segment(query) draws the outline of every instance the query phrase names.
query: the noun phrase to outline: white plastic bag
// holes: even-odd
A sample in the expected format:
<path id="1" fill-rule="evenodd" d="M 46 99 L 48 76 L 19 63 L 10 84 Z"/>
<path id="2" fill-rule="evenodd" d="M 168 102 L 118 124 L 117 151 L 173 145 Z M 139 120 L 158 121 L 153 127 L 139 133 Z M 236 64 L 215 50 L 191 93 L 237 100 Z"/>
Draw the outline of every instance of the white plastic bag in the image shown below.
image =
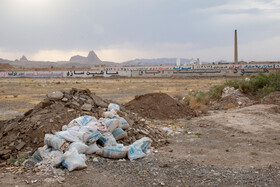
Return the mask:
<path id="1" fill-rule="evenodd" d="M 128 158 L 131 160 L 137 159 L 145 156 L 146 154 L 144 153 L 151 144 L 152 140 L 149 138 L 145 137 L 143 138 L 142 138 L 136 141 L 131 145 L 129 146 L 128 153 Z"/>
<path id="2" fill-rule="evenodd" d="M 104 147 L 109 146 L 116 146 L 117 144 L 117 143 L 113 135 L 111 134 L 113 133 L 107 132 L 109 133 L 104 133 L 99 139 L 97 142 L 102 146 Z"/>
<path id="3" fill-rule="evenodd" d="M 64 150 L 67 146 L 66 142 L 62 137 L 55 135 L 49 134 L 45 134 L 44 141 L 45 144 L 52 147 L 57 150 Z"/>
<path id="4" fill-rule="evenodd" d="M 69 131 L 69 129 L 66 131 L 61 131 L 54 133 L 57 135 L 70 142 L 80 141 L 80 139 L 76 136 L 71 135 Z M 76 132 L 75 130 L 74 132 Z"/>
<path id="5" fill-rule="evenodd" d="M 120 117 L 119 116 L 120 123 L 119 127 L 123 129 L 128 129 L 129 128 L 129 124 L 124 118 Z"/>
<path id="6" fill-rule="evenodd" d="M 103 157 L 107 158 L 111 158 L 118 159 L 125 158 L 127 156 L 128 148 L 128 147 L 121 145 L 117 145 L 119 146 L 113 146 L 105 147 L 97 151 L 96 154 Z"/>
<path id="7" fill-rule="evenodd" d="M 73 148 L 63 154 L 62 159 L 62 165 L 68 169 L 70 171 L 72 171 L 76 169 L 82 169 L 87 167 L 86 162 L 85 164 L 86 158 L 87 157 L 83 154 L 79 154 L 77 150 L 78 149 Z"/>
<path id="8" fill-rule="evenodd" d="M 125 138 L 127 138 L 128 137 L 127 132 L 126 132 L 122 129 L 120 128 L 116 128 L 118 129 L 115 129 L 112 133 L 115 139 L 118 140 Z"/>
<path id="9" fill-rule="evenodd" d="M 120 126 L 120 120 L 116 118 L 111 118 L 113 119 L 108 118 L 104 118 L 106 119 L 103 119 L 102 123 L 104 123 L 106 125 L 107 129 L 109 132 L 113 132 L 114 130 Z"/>
<path id="10" fill-rule="evenodd" d="M 43 161 L 51 162 L 51 165 L 55 167 L 59 166 L 61 163 L 61 158 L 63 154 L 63 152 L 62 151 L 54 150 L 50 149 L 46 144 L 45 146 L 38 148 L 37 153 L 38 151 L 38 155 L 43 159 Z"/>
<path id="11" fill-rule="evenodd" d="M 108 106 L 108 111 L 111 111 L 113 108 L 115 111 L 120 110 L 120 106 L 119 105 L 114 103 L 110 103 Z"/>
<path id="12" fill-rule="evenodd" d="M 68 125 L 68 127 L 79 126 L 84 126 L 91 122 L 93 123 L 97 122 L 97 119 L 95 117 L 89 116 L 82 116 L 80 117 L 75 119 L 71 121 Z"/>
<path id="13" fill-rule="evenodd" d="M 92 154 L 98 151 L 99 150 L 101 149 L 96 145 L 98 144 L 94 143 L 90 145 L 89 145 L 87 150 L 86 150 L 85 154 Z"/>
<path id="14" fill-rule="evenodd" d="M 82 139 L 83 142 L 87 144 L 90 144 L 94 143 L 102 136 L 100 132 L 96 130 L 95 132 L 89 131 L 84 133 Z"/>
<path id="15" fill-rule="evenodd" d="M 83 154 L 87 151 L 89 147 L 85 144 L 82 142 L 74 142 L 70 144 L 69 149 L 76 148 L 79 154 Z"/>

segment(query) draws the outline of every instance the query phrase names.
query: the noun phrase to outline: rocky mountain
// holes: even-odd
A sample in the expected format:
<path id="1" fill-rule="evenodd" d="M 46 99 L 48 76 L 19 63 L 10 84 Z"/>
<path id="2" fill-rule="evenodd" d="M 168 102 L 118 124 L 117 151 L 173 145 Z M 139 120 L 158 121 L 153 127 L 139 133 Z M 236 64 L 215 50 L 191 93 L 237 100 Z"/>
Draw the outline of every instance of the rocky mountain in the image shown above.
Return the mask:
<path id="1" fill-rule="evenodd" d="M 72 56 L 69 61 L 69 62 L 74 63 L 78 63 L 92 65 L 98 65 L 102 64 L 102 62 L 95 53 L 94 51 L 90 51 L 87 57 L 79 56 L 81 55 Z"/>
<path id="2" fill-rule="evenodd" d="M 23 55 L 20 59 L 19 61 L 28 61 L 28 59 Z"/>

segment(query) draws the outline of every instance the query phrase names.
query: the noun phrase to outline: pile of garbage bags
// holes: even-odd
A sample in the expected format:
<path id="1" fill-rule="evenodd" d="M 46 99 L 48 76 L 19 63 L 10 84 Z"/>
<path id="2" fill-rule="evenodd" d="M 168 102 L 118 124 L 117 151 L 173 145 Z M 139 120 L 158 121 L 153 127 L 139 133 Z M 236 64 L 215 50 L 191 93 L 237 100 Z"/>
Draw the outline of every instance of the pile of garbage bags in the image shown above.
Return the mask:
<path id="1" fill-rule="evenodd" d="M 86 162 L 86 154 L 94 154 L 107 158 L 120 159 L 128 157 L 131 160 L 137 159 L 145 156 L 148 149 L 151 145 L 152 141 L 150 138 L 146 137 L 137 140 L 132 144 L 128 146 L 124 146 L 123 144 L 118 144 L 117 141 L 129 137 L 125 131 L 125 130 L 129 128 L 128 122 L 116 113 L 120 109 L 119 105 L 111 103 L 108 107 L 108 111 L 103 113 L 103 117 L 98 120 L 94 117 L 90 116 L 83 116 L 72 120 L 69 124 L 62 127 L 62 131 L 57 132 L 54 134 L 45 134 L 44 141 L 45 145 L 39 148 L 33 155 L 32 159 L 38 162 L 49 162 L 53 167 L 64 166 L 70 171 L 87 167 Z"/>

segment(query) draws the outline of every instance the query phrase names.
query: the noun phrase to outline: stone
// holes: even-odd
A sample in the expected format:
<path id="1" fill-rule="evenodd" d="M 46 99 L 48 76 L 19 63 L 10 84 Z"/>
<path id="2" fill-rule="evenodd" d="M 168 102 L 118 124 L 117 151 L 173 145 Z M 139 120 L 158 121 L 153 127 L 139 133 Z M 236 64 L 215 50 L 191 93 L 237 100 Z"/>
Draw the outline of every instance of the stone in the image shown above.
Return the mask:
<path id="1" fill-rule="evenodd" d="M 108 103 L 106 103 L 99 97 L 94 94 L 91 94 L 91 96 L 93 100 L 96 105 L 103 108 L 107 108 L 108 107 Z"/>
<path id="2" fill-rule="evenodd" d="M 55 121 L 52 119 L 50 119 L 49 122 L 52 123 Z"/>
<path id="3" fill-rule="evenodd" d="M 57 92 L 48 93 L 47 96 L 50 100 L 58 100 L 62 99 L 64 95 L 63 94 L 61 91 L 55 91 Z"/>
<path id="4" fill-rule="evenodd" d="M 80 104 L 78 102 L 74 101 L 70 104 L 71 109 L 72 108 L 80 107 Z"/>
<path id="5" fill-rule="evenodd" d="M 5 155 L 11 152 L 11 150 L 1 150 L 0 152 L 0 156 L 3 155 Z"/>
<path id="6" fill-rule="evenodd" d="M 187 116 L 186 119 L 189 120 L 193 117 L 190 116 Z"/>
<path id="7" fill-rule="evenodd" d="M 37 123 L 42 117 L 42 115 L 34 115 L 36 116 L 32 116 L 30 120 L 32 123 Z"/>
<path id="8" fill-rule="evenodd" d="M 17 150 L 21 150 L 26 144 L 25 142 L 20 142 L 22 143 L 19 143 L 16 147 Z"/>
<path id="9" fill-rule="evenodd" d="M 84 104 L 81 108 L 82 110 L 89 111 L 92 109 L 92 105 L 90 104 Z"/>
<path id="10" fill-rule="evenodd" d="M 76 110 L 72 109 L 68 109 L 67 112 L 74 112 Z"/>
<path id="11" fill-rule="evenodd" d="M 68 100 L 65 96 L 62 100 L 63 102 L 67 102 Z"/>
<path id="12" fill-rule="evenodd" d="M 13 124 L 9 124 L 4 130 L 4 133 L 6 133 L 10 131 L 16 127 L 17 125 L 17 123 L 11 123 Z"/>
<path id="13" fill-rule="evenodd" d="M 61 176 L 60 175 L 57 179 L 57 180 L 59 183 L 63 183 L 65 180 L 65 178 Z"/>
<path id="14" fill-rule="evenodd" d="M 2 159 L 6 160 L 10 158 L 10 154 L 6 154 L 2 156 Z"/>
<path id="15" fill-rule="evenodd" d="M 36 136 L 33 140 L 33 143 L 36 144 L 38 143 L 38 138 Z"/>

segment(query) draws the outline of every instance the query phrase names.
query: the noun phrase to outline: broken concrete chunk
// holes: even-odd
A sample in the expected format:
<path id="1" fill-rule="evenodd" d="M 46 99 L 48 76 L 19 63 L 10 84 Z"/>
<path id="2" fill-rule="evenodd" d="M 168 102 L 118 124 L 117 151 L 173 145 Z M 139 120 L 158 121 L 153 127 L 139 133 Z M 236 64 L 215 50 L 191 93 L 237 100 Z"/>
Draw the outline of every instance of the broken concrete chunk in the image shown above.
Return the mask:
<path id="1" fill-rule="evenodd" d="M 63 98 L 63 93 L 59 91 L 58 91 L 51 93 L 47 94 L 48 98 L 52 100 L 59 100 Z"/>
<path id="2" fill-rule="evenodd" d="M 80 108 L 85 111 L 90 111 L 92 109 L 92 105 L 90 104 L 85 104 Z"/>
<path id="3" fill-rule="evenodd" d="M 18 150 L 20 150 L 27 144 L 25 142 L 22 142 L 16 146 L 17 151 Z"/>
<path id="4" fill-rule="evenodd" d="M 63 102 L 67 102 L 68 100 L 65 96 L 62 100 Z"/>
<path id="5" fill-rule="evenodd" d="M 5 155 L 11 152 L 11 150 L 1 150 L 0 152 L 0 156 Z"/>
<path id="6" fill-rule="evenodd" d="M 107 108 L 108 107 L 108 103 L 106 103 L 99 97 L 94 94 L 91 94 L 91 96 L 94 102 L 97 106 L 99 106 L 103 108 Z"/>

